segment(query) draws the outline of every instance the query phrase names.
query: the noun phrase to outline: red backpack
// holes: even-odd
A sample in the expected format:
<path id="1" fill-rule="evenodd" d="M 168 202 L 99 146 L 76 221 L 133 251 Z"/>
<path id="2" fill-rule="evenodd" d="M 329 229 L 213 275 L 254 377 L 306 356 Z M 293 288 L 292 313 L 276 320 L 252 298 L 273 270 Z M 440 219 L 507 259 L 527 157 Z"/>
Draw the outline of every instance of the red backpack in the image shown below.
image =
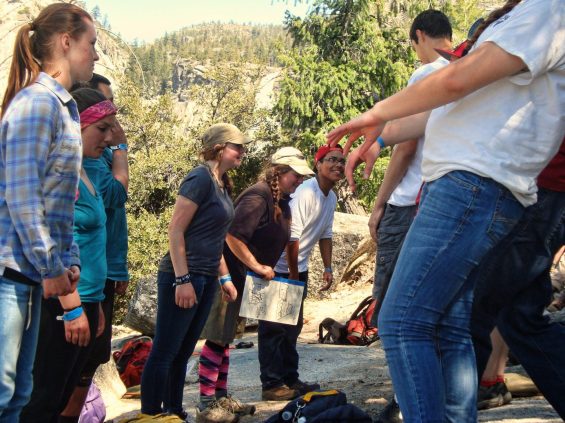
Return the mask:
<path id="1" fill-rule="evenodd" d="M 152 345 L 152 341 L 150 337 L 144 336 L 138 336 L 126 342 L 121 349 L 121 350 L 114 352 L 113 356 L 121 379 L 126 387 L 140 385 L 142 372 L 150 352 Z"/>
<path id="2" fill-rule="evenodd" d="M 371 325 L 371 320 L 375 310 L 376 302 L 371 296 L 367 296 L 359 305 L 345 324 L 347 331 L 346 337 L 348 342 L 353 345 L 369 345 L 379 339 L 377 328 Z"/>

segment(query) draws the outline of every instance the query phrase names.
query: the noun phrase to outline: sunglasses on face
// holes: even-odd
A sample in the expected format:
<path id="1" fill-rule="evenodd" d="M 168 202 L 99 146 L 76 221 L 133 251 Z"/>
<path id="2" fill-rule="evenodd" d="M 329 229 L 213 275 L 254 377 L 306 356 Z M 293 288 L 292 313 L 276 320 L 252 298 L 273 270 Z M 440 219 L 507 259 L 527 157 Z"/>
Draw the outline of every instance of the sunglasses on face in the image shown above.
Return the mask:
<path id="1" fill-rule="evenodd" d="M 246 150 L 245 146 L 239 144 L 235 144 L 228 142 L 227 141 L 226 146 L 231 148 L 237 151 L 241 152 L 245 152 Z"/>
<path id="2" fill-rule="evenodd" d="M 346 161 L 346 159 L 344 158 L 340 158 L 332 156 L 322 159 L 322 161 L 328 162 L 332 164 L 336 164 L 338 163 L 344 165 L 345 165 Z"/>

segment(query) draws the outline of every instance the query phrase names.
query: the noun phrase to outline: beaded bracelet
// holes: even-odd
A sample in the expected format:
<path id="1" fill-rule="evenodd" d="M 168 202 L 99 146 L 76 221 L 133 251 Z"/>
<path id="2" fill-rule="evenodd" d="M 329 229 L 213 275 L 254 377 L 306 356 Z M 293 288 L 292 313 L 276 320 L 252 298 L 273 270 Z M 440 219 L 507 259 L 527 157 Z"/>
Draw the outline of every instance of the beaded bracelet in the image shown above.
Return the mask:
<path id="1" fill-rule="evenodd" d="M 72 311 L 64 313 L 62 316 L 57 316 L 56 318 L 57 320 L 61 320 L 66 322 L 74 320 L 78 318 L 82 315 L 84 310 L 83 310 L 82 306 L 81 306 L 74 308 Z"/>
<path id="2" fill-rule="evenodd" d="M 230 274 L 229 273 L 225 275 L 224 275 L 219 278 L 219 282 L 222 287 L 225 283 L 233 281 L 232 280 L 232 278 Z"/>
<path id="3" fill-rule="evenodd" d="M 191 282 L 190 274 L 188 273 L 186 274 L 175 278 L 175 283 L 173 283 L 173 287 L 186 284 Z"/>

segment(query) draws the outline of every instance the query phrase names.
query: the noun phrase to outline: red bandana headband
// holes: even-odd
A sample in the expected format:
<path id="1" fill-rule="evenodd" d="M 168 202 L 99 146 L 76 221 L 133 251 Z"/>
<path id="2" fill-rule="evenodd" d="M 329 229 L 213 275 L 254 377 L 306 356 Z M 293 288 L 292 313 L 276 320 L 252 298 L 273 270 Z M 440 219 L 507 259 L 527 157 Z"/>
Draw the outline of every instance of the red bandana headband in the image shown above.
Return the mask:
<path id="1" fill-rule="evenodd" d="M 314 159 L 314 164 L 323 159 L 329 152 L 334 151 L 338 151 L 343 152 L 342 148 L 339 144 L 334 147 L 332 147 L 326 144 L 320 147 L 319 148 L 316 153 Z"/>
<path id="2" fill-rule="evenodd" d="M 104 100 L 89 107 L 82 111 L 80 115 L 81 130 L 94 123 L 110 115 L 114 115 L 118 112 L 115 106 L 110 100 Z"/>

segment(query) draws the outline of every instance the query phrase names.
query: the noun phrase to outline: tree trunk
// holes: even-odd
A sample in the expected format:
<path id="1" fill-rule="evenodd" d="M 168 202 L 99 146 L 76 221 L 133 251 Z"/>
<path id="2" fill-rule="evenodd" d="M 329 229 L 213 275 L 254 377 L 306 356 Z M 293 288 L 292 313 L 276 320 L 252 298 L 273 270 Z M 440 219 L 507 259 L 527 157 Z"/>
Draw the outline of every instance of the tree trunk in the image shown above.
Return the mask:
<path id="1" fill-rule="evenodd" d="M 358 215 L 367 216 L 368 214 L 357 198 L 355 194 L 350 191 L 346 181 L 343 180 L 337 184 L 336 189 L 337 201 L 337 205 L 338 211 L 345 213 Z"/>

